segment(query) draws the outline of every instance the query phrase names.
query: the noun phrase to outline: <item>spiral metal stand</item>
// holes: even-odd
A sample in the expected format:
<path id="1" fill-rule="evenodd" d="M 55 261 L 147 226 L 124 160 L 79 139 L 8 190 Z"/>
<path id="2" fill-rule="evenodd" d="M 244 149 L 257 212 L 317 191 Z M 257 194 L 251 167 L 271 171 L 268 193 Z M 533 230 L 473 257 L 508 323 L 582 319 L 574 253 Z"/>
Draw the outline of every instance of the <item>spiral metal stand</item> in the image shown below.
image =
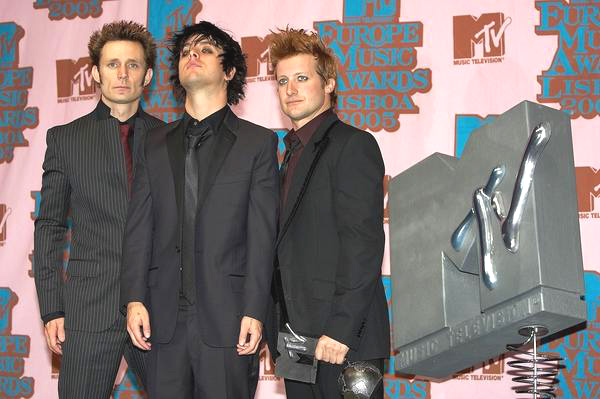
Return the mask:
<path id="1" fill-rule="evenodd" d="M 548 329 L 544 326 L 540 325 L 531 325 L 519 329 L 519 334 L 527 338 L 527 340 L 521 344 L 511 344 L 507 345 L 507 350 L 519 353 L 514 356 L 516 360 L 509 361 L 507 364 L 513 368 L 508 374 L 514 376 L 511 380 L 522 385 L 513 386 L 512 389 L 518 394 L 531 394 L 533 399 L 539 399 L 556 398 L 555 386 L 558 382 L 557 376 L 559 370 L 565 366 L 559 363 L 562 358 L 543 353 L 538 352 L 539 339 L 548 333 Z"/>

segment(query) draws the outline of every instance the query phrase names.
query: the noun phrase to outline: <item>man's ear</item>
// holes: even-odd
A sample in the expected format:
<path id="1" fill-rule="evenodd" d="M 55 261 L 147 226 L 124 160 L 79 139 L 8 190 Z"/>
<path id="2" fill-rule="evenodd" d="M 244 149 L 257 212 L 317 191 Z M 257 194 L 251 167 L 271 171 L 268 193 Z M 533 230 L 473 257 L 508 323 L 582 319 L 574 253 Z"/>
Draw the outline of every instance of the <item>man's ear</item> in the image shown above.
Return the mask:
<path id="1" fill-rule="evenodd" d="M 328 79 L 326 84 L 324 88 L 325 89 L 325 93 L 328 94 L 332 93 L 334 90 L 336 83 L 335 79 L 329 78 L 331 79 Z"/>
<path id="2" fill-rule="evenodd" d="M 101 79 L 98 68 L 95 64 L 92 68 L 92 76 L 95 82 L 99 84 L 101 84 Z"/>
<path id="3" fill-rule="evenodd" d="M 153 70 L 152 68 L 148 68 L 145 75 L 143 85 L 144 87 L 148 85 L 151 81 L 153 76 Z"/>
<path id="4" fill-rule="evenodd" d="M 232 80 L 235 75 L 236 71 L 236 69 L 235 67 L 231 67 L 230 71 L 227 74 L 226 72 L 225 80 L 228 81 Z"/>

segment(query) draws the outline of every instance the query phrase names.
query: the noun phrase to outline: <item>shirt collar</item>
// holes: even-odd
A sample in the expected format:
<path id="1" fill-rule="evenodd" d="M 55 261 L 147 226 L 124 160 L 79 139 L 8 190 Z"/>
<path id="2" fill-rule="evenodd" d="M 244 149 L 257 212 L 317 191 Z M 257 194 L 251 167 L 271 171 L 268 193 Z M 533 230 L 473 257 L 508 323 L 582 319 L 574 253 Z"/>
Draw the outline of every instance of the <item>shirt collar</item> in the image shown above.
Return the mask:
<path id="1" fill-rule="evenodd" d="M 96 109 L 96 113 L 98 120 L 106 120 L 111 118 L 115 118 L 111 115 L 111 109 L 101 100 L 100 100 Z M 116 120 L 121 124 L 128 124 L 133 127 L 135 124 L 135 120 L 139 115 L 139 105 L 136 111 L 127 121 L 123 122 Z"/>
<path id="2" fill-rule="evenodd" d="M 213 113 L 203 119 L 199 121 L 194 118 L 185 111 L 183 115 L 183 120 L 184 132 L 186 131 L 191 123 L 195 122 L 199 125 L 207 124 L 210 127 L 214 134 L 218 133 L 228 111 L 230 109 L 226 104 L 224 107 Z"/>
<path id="3" fill-rule="evenodd" d="M 327 117 L 333 113 L 333 108 L 329 108 L 318 115 L 299 129 L 297 130 L 290 130 L 298 136 L 303 146 L 306 146 L 318 128 Z"/>

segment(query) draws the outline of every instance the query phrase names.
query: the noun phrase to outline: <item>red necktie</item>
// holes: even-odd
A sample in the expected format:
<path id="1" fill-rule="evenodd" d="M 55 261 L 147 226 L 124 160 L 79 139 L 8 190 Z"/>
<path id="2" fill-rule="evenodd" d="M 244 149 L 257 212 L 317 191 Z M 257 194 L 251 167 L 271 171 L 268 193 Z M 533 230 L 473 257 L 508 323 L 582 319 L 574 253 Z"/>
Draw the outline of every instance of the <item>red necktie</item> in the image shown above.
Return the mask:
<path id="1" fill-rule="evenodd" d="M 120 139 L 123 146 L 126 166 L 127 170 L 127 174 L 128 190 L 129 192 L 131 189 L 132 181 L 133 177 L 132 164 L 132 158 L 131 149 L 129 143 L 128 138 L 131 132 L 131 128 L 129 124 L 125 123 L 126 124 L 120 124 Z"/>

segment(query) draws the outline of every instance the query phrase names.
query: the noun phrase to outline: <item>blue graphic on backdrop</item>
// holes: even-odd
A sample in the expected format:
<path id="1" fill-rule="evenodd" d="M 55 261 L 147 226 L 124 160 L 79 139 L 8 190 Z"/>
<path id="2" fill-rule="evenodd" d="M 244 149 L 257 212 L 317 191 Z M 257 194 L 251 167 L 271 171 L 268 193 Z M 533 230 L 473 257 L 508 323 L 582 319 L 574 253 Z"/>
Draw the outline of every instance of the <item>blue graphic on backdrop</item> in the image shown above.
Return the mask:
<path id="1" fill-rule="evenodd" d="M 121 383 L 117 386 L 113 392 L 113 399 L 146 399 L 147 397 L 143 390 L 143 386 L 132 370 L 128 369 Z"/>
<path id="2" fill-rule="evenodd" d="M 556 35 L 558 45 L 552 62 L 548 69 L 542 72 L 537 78 L 541 88 L 541 93 L 536 96 L 539 103 L 558 103 L 564 111 L 570 114 L 573 119 L 582 116 L 588 120 L 600 114 L 600 20 L 598 16 L 600 12 L 600 4 L 597 0 L 557 1 L 542 0 L 534 3 L 540 14 L 539 24 L 534 28 L 537 35 Z"/>
<path id="3" fill-rule="evenodd" d="M 12 335 L 12 311 L 18 300 L 17 294 L 7 287 L 0 287 L 0 398 L 7 399 L 31 398 L 34 392 L 34 379 L 31 377 L 23 377 L 25 365 L 25 358 L 28 358 L 30 353 L 30 337 L 26 335 Z"/>
<path id="4" fill-rule="evenodd" d="M 382 130 L 393 132 L 400 128 L 399 114 L 416 114 L 420 110 L 413 100 L 414 94 L 428 92 L 431 88 L 431 69 L 415 68 L 417 64 L 417 48 L 423 45 L 423 24 L 419 21 L 398 23 L 400 15 L 400 2 L 396 0 L 344 0 L 344 22 L 334 21 L 316 21 L 314 27 L 325 44 L 332 49 L 340 64 L 337 80 L 338 99 L 337 103 L 338 115 L 346 122 L 362 129 L 368 129 L 375 132 Z"/>
<path id="5" fill-rule="evenodd" d="M 400 377 L 395 375 L 394 357 L 392 355 L 385 363 L 384 386 L 384 399 L 431 399 L 431 395 L 430 391 L 431 385 L 428 381 L 413 380 Z M 390 276 L 382 276 L 382 280 L 387 301 L 390 321 L 390 325 L 392 325 L 392 315 L 391 311 L 392 307 L 392 284 Z"/>
<path id="6" fill-rule="evenodd" d="M 37 107 L 27 107 L 28 99 L 28 89 L 32 88 L 33 76 L 33 67 L 19 67 L 19 43 L 25 34 L 23 28 L 13 22 L 0 23 L 0 164 L 12 162 L 14 155 L 15 147 L 26 147 L 30 144 L 25 138 L 23 132 L 27 128 L 31 129 L 37 127 L 39 120 L 39 112 Z"/>
<path id="7" fill-rule="evenodd" d="M 142 99 L 142 105 L 146 111 L 151 113 L 166 122 L 171 122 L 179 118 L 183 111 L 183 107 L 178 102 L 174 95 L 170 81 L 170 52 L 167 45 L 172 33 L 180 30 L 185 26 L 195 23 L 198 15 L 202 9 L 202 3 L 197 0 L 173 0 L 169 1 L 159 0 L 148 0 L 148 19 L 147 24 L 149 32 L 153 35 L 157 42 L 157 56 L 153 79 Z"/>
<path id="8" fill-rule="evenodd" d="M 461 158 L 465 146 L 472 132 L 481 127 L 491 123 L 496 119 L 497 115 L 490 115 L 483 117 L 476 115 L 456 115 L 455 120 L 455 155 L 457 158 Z"/>
<path id="9" fill-rule="evenodd" d="M 584 275 L 588 321 L 586 329 L 551 342 L 541 347 L 542 352 L 555 353 L 562 357 L 565 368 L 561 370 L 559 375 L 558 398 L 567 399 L 591 399 L 600 397 L 600 322 L 599 318 L 600 302 L 600 275 L 596 272 L 586 271 Z"/>

